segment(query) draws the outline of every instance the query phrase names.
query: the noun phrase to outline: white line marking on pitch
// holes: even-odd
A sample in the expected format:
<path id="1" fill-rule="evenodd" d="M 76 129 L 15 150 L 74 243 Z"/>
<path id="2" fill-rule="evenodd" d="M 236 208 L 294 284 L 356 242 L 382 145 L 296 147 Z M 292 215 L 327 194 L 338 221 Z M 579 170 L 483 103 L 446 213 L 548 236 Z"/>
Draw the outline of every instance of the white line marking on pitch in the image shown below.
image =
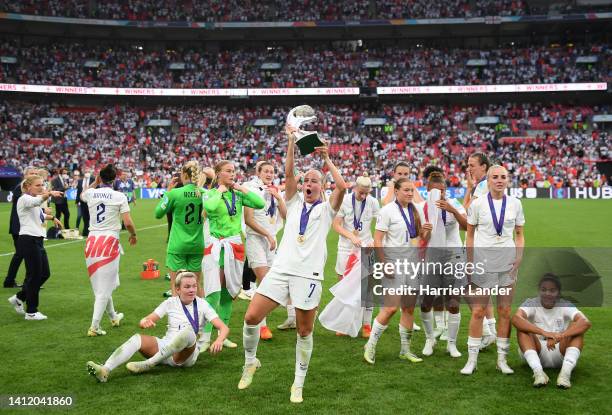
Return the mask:
<path id="1" fill-rule="evenodd" d="M 70 241 L 55 244 L 47 246 L 45 246 L 45 249 L 72 244 L 86 241 L 86 238 L 83 239 Z M 159 224 L 161 225 L 156 225 L 137 229 L 137 231 L 141 231 L 167 226 L 167 224 Z M 0 257 L 9 256 L 13 255 L 15 253 L 13 252 L 8 252 L 10 253 L 6 253 L 0 254 Z M 123 230 L 119 233 L 124 233 L 128 231 Z"/>

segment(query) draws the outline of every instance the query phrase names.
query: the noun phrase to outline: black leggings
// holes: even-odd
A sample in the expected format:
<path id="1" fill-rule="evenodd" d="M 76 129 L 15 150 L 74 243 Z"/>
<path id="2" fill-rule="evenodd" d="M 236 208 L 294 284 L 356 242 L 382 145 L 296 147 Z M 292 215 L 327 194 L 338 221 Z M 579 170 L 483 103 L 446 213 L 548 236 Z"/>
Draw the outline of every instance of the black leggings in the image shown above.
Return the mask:
<path id="1" fill-rule="evenodd" d="M 26 302 L 26 313 L 34 313 L 38 311 L 39 297 L 40 288 L 50 276 L 50 270 L 47 255 L 43 245 L 43 237 L 37 237 L 26 235 L 20 235 L 17 244 L 17 251 L 24 259 L 26 271 L 26 277 L 21 291 L 15 295 L 20 300 Z"/>
<path id="2" fill-rule="evenodd" d="M 255 282 L 256 280 L 256 276 L 252 269 L 250 267 L 248 263 L 248 259 L 245 259 L 245 261 L 243 271 L 243 281 L 242 285 L 244 290 L 250 290 L 251 282 Z"/>

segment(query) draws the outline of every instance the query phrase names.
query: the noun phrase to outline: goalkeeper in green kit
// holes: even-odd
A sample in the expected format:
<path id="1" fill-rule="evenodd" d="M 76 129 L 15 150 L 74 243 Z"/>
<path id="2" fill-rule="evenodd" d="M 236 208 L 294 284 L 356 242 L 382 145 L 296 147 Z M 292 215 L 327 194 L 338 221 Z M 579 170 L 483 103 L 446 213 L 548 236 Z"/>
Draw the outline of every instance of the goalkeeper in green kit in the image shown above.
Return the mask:
<path id="1" fill-rule="evenodd" d="M 174 188 L 179 182 L 179 178 L 173 177 L 165 193 L 155 209 L 155 216 L 158 220 L 168 213 L 172 214 L 173 220 L 167 247 L 166 265 L 170 271 L 172 295 L 177 295 L 174 282 L 177 271 L 184 270 L 192 272 L 196 274 L 198 281 L 197 295 L 202 298 L 204 294 L 202 283 L 201 267 L 204 248 L 204 241 L 202 221 L 203 206 L 202 195 L 203 190 L 198 187 L 196 183 L 200 175 L 199 164 L 195 161 L 189 161 L 181 168 L 180 179 L 184 186 L 178 188 Z"/>
<path id="2" fill-rule="evenodd" d="M 242 278 L 245 256 L 245 249 L 241 238 L 243 206 L 255 209 L 261 209 L 265 207 L 265 201 L 259 195 L 245 187 L 234 182 L 235 176 L 235 168 L 233 162 L 225 160 L 216 164 L 214 168 L 215 178 L 212 189 L 208 190 L 205 197 L 204 206 L 210 229 L 210 236 L 204 254 L 204 290 L 206 294 L 206 299 L 218 313 L 220 318 L 227 325 L 230 321 L 233 300 L 239 293 L 242 286 Z M 208 324 L 204 332 L 204 344 L 200 350 L 205 350 L 210 341 L 212 326 Z M 223 346 L 230 348 L 237 348 L 236 344 L 226 339 Z"/>

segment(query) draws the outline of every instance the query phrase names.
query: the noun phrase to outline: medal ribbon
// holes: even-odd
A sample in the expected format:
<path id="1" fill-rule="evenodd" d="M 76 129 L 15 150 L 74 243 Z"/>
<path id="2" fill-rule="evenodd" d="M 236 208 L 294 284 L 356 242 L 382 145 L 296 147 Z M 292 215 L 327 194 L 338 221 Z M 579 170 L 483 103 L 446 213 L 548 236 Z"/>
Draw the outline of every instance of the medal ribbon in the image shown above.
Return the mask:
<path id="1" fill-rule="evenodd" d="M 366 202 L 366 198 L 361 202 L 361 206 L 360 213 L 358 217 L 356 215 L 356 198 L 354 192 L 352 195 L 353 219 L 354 230 L 362 231 L 362 227 L 361 218 L 365 209 Z"/>
<path id="2" fill-rule="evenodd" d="M 226 199 L 222 196 L 221 196 L 226 206 L 229 216 L 233 216 L 236 215 L 237 211 L 236 206 L 236 196 L 234 191 L 230 190 L 232 197 L 232 203 L 230 208 L 230 206 Z"/>
<path id="3" fill-rule="evenodd" d="M 181 303 L 183 310 L 193 329 L 196 334 L 196 336 L 199 330 L 199 318 L 197 304 L 197 297 L 193 302 L 193 307 L 194 315 L 193 319 L 186 307 L 181 301 Z"/>
<path id="4" fill-rule="evenodd" d="M 503 227 L 505 215 L 506 205 L 507 200 L 505 195 L 503 196 L 501 210 L 499 220 L 497 219 L 495 209 L 493 202 L 493 199 L 490 192 L 487 196 L 490 210 L 492 217 L 494 227 L 498 236 L 502 236 Z"/>
<path id="5" fill-rule="evenodd" d="M 307 209 L 305 201 L 303 204 L 303 208 L 301 213 L 299 235 L 302 236 L 304 235 L 306 230 L 309 219 L 310 214 L 314 207 L 323 202 L 321 200 L 317 200 L 315 203 L 314 202 L 310 208 L 311 209 Z"/>
<path id="6" fill-rule="evenodd" d="M 407 228 L 406 235 L 406 242 L 409 242 L 409 239 L 417 237 L 414 215 L 412 202 L 408 206 L 408 211 L 410 219 L 405 215 L 404 210 L 397 200 L 395 202 L 399 209 Z"/>

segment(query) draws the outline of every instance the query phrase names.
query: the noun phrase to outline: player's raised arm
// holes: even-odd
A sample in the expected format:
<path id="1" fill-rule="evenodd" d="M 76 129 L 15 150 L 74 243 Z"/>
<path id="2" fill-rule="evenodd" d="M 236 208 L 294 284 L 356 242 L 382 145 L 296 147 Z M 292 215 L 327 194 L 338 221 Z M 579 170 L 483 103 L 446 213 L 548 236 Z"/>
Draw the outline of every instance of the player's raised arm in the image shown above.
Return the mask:
<path id="1" fill-rule="evenodd" d="M 297 190 L 297 181 L 294 172 L 295 164 L 294 160 L 295 138 L 294 132 L 297 130 L 293 127 L 287 125 L 285 128 L 285 132 L 287 136 L 288 140 L 288 144 L 285 167 L 285 201 L 290 200 L 296 194 Z"/>
<path id="2" fill-rule="evenodd" d="M 329 169 L 336 186 L 330 197 L 329 203 L 334 211 L 338 211 L 341 207 L 344 196 L 346 192 L 347 185 L 342 176 L 336 167 L 331 160 L 329 156 L 329 149 L 327 143 L 324 144 L 326 145 L 316 148 L 317 153 L 321 155 L 327 168 Z"/>

